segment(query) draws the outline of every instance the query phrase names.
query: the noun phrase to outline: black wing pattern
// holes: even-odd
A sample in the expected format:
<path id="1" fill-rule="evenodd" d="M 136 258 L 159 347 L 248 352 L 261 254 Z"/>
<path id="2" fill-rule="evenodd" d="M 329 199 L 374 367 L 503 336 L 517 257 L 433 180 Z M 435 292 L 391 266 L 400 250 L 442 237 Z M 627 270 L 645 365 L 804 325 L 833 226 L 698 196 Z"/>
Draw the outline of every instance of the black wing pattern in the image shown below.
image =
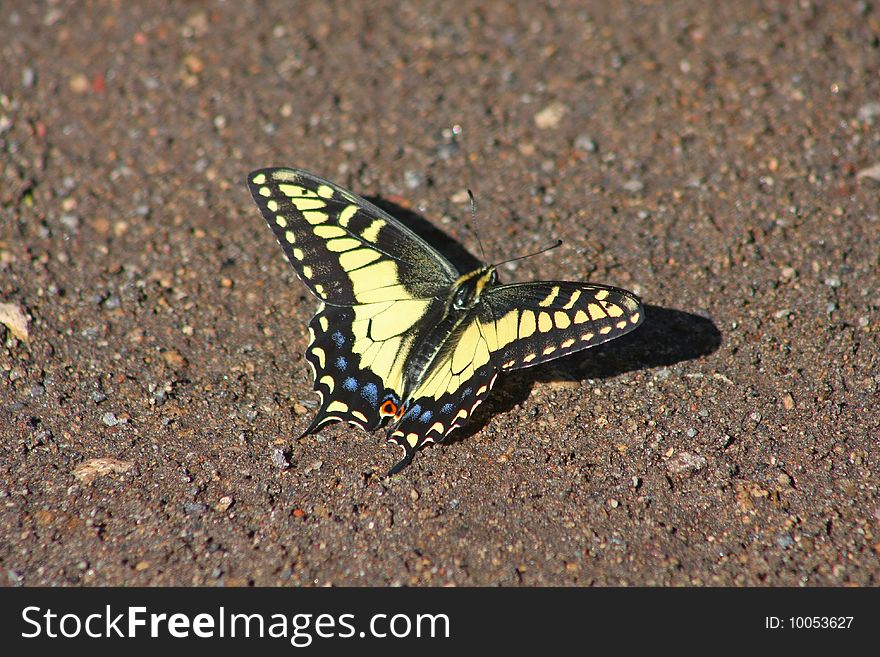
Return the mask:
<path id="1" fill-rule="evenodd" d="M 449 347 L 436 359 L 415 390 L 401 421 L 389 430 L 389 438 L 404 449 L 404 459 L 392 472 L 409 462 L 415 452 L 425 443 L 441 441 L 469 418 L 490 392 L 500 372 L 534 366 L 608 341 L 631 331 L 642 323 L 644 312 L 639 299 L 628 291 L 613 287 L 580 283 L 555 281 L 506 285 L 488 288 L 481 297 L 481 302 L 462 324 L 462 328 L 450 338 Z"/>
<path id="2" fill-rule="evenodd" d="M 323 179 L 298 169 L 268 168 L 253 172 L 248 179 L 249 189 L 295 271 L 321 303 L 309 326 L 311 339 L 306 354 L 322 404 L 304 435 L 317 431 L 328 423 L 344 421 L 369 431 L 388 423 L 387 439 L 403 448 L 405 456 L 388 474 L 401 470 L 425 443 L 442 441 L 453 431 L 465 423 L 490 392 L 500 372 L 533 366 L 614 339 L 638 327 L 645 314 L 639 299 L 628 291 L 610 286 L 558 281 L 495 285 L 495 267 L 489 266 L 462 275 L 438 252 L 393 217 L 363 199 Z"/>
<path id="3" fill-rule="evenodd" d="M 248 179 L 250 191 L 290 263 L 314 295 L 328 304 L 351 306 L 386 301 L 433 298 L 446 293 L 459 274 L 451 264 L 412 231 L 376 206 L 326 180 L 298 169 L 268 168 L 253 172 Z"/>
<path id="4" fill-rule="evenodd" d="M 514 370 L 532 366 L 601 344 L 630 332 L 641 324 L 644 318 L 644 312 L 639 298 L 626 290 L 610 286 L 572 282 L 552 281 L 504 285 L 489 289 L 483 297 L 483 305 L 479 320 L 481 332 L 485 337 L 495 362 L 504 370 Z"/>
<path id="5" fill-rule="evenodd" d="M 399 416 L 404 390 L 404 368 L 409 354 L 420 333 L 440 314 L 449 288 L 458 274 L 452 265 L 406 227 L 369 202 L 321 178 L 296 169 L 270 168 L 253 172 L 248 179 L 249 189 L 293 268 L 322 305 L 309 326 L 312 339 L 305 355 L 314 373 L 314 388 L 321 397 L 321 407 L 306 432 L 311 434 L 330 422 L 345 421 L 371 431 L 387 417 Z"/>

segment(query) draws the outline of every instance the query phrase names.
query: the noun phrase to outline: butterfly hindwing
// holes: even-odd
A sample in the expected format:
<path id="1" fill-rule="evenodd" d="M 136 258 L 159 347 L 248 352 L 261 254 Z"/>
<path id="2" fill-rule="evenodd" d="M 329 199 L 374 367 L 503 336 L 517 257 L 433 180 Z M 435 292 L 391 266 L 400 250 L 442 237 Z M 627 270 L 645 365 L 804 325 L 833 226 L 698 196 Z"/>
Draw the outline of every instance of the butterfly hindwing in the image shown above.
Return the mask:
<path id="1" fill-rule="evenodd" d="M 373 371 L 361 366 L 361 355 L 353 351 L 354 339 L 350 329 L 354 319 L 354 309 L 345 307 L 322 306 L 311 321 L 309 327 L 312 338 L 305 356 L 312 368 L 314 377 L 314 388 L 321 398 L 321 405 L 311 424 L 304 434 L 314 433 L 327 424 L 340 421 L 348 422 L 369 431 L 375 430 L 383 420 L 380 410 L 387 400 L 392 400 L 396 409 L 400 404 L 400 390 L 387 387 L 386 382 Z"/>
<path id="2" fill-rule="evenodd" d="M 388 474 L 394 474 L 409 462 L 416 451 L 426 444 L 431 442 L 440 443 L 457 428 L 463 425 L 488 395 L 495 383 L 499 370 L 493 363 L 485 363 L 457 386 L 450 379 L 445 388 L 431 387 L 420 387 L 414 394 L 400 421 L 389 429 L 387 439 L 404 449 L 404 458 Z M 447 367 L 449 362 L 440 362 L 439 367 Z"/>

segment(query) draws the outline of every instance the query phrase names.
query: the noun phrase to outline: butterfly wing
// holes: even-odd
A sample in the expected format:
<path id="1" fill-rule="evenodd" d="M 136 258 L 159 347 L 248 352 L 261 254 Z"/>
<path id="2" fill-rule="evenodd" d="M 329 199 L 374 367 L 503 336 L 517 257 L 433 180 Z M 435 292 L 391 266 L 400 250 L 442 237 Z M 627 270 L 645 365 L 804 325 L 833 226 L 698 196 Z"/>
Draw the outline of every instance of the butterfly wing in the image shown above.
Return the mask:
<path id="1" fill-rule="evenodd" d="M 631 292 L 611 286 L 561 281 L 543 281 L 498 286 L 491 288 L 483 295 L 479 320 L 481 332 L 495 361 L 502 370 L 514 370 L 532 366 L 607 342 L 637 328 L 644 320 L 644 310 L 639 298 Z"/>
<path id="2" fill-rule="evenodd" d="M 248 178 L 249 189 L 290 263 L 313 294 L 328 304 L 349 306 L 387 301 L 431 298 L 444 293 L 459 275 L 456 269 L 432 247 L 401 223 L 374 205 L 326 180 L 298 169 L 268 168 L 252 172 Z"/>
<path id="3" fill-rule="evenodd" d="M 404 385 L 404 365 L 414 343 L 440 316 L 449 288 L 459 274 L 452 265 L 413 232 L 376 206 L 326 180 L 300 170 L 281 168 L 255 170 L 248 178 L 249 189 L 290 262 L 301 279 L 322 304 L 309 326 L 312 338 L 305 356 L 313 369 L 315 389 L 321 397 L 321 407 L 306 432 L 310 434 L 330 422 L 345 421 L 368 430 L 374 429 L 387 417 L 394 417 L 400 411 Z"/>
<path id="4" fill-rule="evenodd" d="M 404 459 L 392 469 L 390 475 L 405 466 L 421 446 L 429 442 L 440 442 L 468 419 L 491 391 L 499 372 L 529 367 L 597 345 L 625 334 L 634 329 L 643 321 L 644 313 L 640 300 L 630 292 L 609 286 L 554 281 L 505 285 L 486 289 L 476 309 L 472 310 L 432 364 L 413 393 L 404 415 L 388 432 L 388 439 L 404 449 Z"/>

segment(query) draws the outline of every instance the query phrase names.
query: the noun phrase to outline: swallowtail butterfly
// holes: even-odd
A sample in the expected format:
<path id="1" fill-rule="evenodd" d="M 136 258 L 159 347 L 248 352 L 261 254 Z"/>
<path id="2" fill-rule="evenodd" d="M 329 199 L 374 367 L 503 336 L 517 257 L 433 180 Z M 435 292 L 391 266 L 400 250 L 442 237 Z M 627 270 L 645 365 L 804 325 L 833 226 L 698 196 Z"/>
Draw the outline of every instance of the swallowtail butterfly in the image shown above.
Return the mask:
<path id="1" fill-rule="evenodd" d="M 321 399 L 319 410 L 303 435 L 314 433 L 329 423 L 344 421 L 368 431 L 387 425 L 387 439 L 403 448 L 404 458 L 388 472 L 392 475 L 406 466 L 423 444 L 442 441 L 469 418 L 491 390 L 501 372 L 533 366 L 610 340 L 634 330 L 643 320 L 644 308 L 632 292 L 609 286 L 576 282 L 544 281 L 498 285 L 493 264 L 463 274 L 414 232 L 375 205 L 313 174 L 290 168 L 263 168 L 248 175 L 248 188 L 294 269 L 321 305 L 309 325 L 311 339 L 305 355 L 314 372 L 314 387 Z"/>

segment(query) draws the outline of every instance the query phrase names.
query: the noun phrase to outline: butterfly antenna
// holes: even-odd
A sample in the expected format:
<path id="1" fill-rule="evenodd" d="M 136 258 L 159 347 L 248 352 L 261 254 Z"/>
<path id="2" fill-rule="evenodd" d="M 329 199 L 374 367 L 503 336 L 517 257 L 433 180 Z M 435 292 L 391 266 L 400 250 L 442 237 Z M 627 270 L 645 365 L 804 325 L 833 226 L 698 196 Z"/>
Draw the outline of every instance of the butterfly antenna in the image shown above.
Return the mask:
<path id="1" fill-rule="evenodd" d="M 559 239 L 556 242 L 541 249 L 536 252 L 516 257 L 496 263 L 495 267 L 508 263 L 521 260 L 539 255 L 555 249 L 563 244 L 563 240 Z"/>
<path id="2" fill-rule="evenodd" d="M 469 188 L 467 191 L 470 200 L 472 219 L 472 229 L 477 239 L 480 249 L 483 262 L 487 262 L 485 252 L 481 241 L 479 232 L 476 226 L 476 218 L 477 214 L 475 197 Z"/>

